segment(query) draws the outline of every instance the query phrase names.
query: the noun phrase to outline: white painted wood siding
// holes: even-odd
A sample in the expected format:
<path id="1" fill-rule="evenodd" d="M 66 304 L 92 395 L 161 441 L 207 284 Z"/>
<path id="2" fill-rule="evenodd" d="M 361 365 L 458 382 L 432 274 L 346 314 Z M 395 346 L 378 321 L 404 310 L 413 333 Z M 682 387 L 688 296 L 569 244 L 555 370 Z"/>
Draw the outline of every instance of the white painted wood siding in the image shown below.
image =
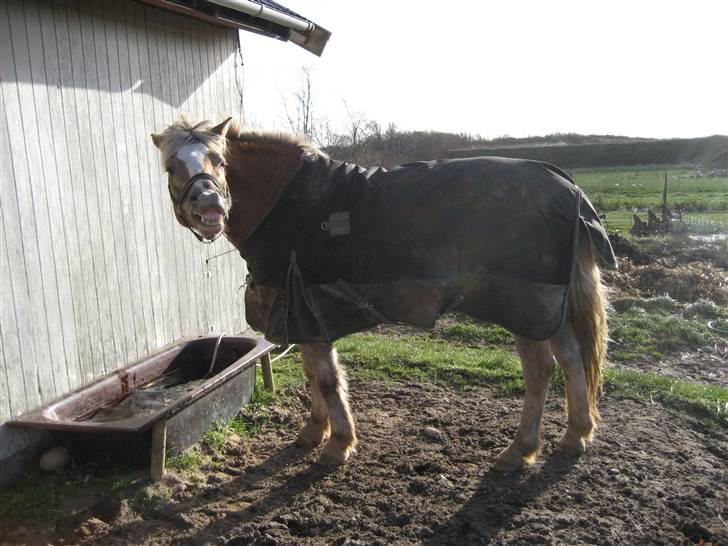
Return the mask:
<path id="1" fill-rule="evenodd" d="M 114 369 L 135 360 L 180 337 L 215 332 L 239 332 L 245 328 L 243 305 L 244 261 L 235 253 L 207 260 L 232 248 L 225 240 L 204 246 L 174 220 L 162 170 L 149 134 L 165 127 L 183 112 L 218 121 L 226 114 L 241 116 L 236 79 L 237 33 L 130 1 L 0 0 L 0 242 L 0 423 Z M 12 449 L 13 433 L 0 426 L 0 461 Z"/>

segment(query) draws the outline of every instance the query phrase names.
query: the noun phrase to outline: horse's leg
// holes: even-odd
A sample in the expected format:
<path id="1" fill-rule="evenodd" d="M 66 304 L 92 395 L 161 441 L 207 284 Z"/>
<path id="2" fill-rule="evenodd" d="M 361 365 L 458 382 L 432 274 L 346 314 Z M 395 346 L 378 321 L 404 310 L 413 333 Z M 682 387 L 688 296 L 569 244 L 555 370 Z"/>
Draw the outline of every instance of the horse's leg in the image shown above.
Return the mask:
<path id="1" fill-rule="evenodd" d="M 539 450 L 542 436 L 542 416 L 548 387 L 554 368 L 554 359 L 548 341 L 535 341 L 525 338 L 516 336 L 516 347 L 521 360 L 526 390 L 519 427 L 516 435 L 513 441 L 498 457 L 494 466 L 495 470 L 504 471 L 522 468 L 526 462 L 531 462 Z"/>
<path id="2" fill-rule="evenodd" d="M 320 462 L 327 464 L 339 464 L 344 462 L 355 449 L 357 442 L 354 423 L 349 407 L 346 376 L 343 370 L 339 367 L 336 351 L 330 344 L 322 343 L 310 343 L 300 345 L 303 356 L 306 370 L 311 378 L 313 392 L 315 384 L 328 412 L 328 419 L 331 429 L 331 435 L 320 456 Z M 322 437 L 326 432 L 320 432 Z"/>
<path id="3" fill-rule="evenodd" d="M 564 373 L 567 403 L 568 426 L 566 431 L 558 443 L 560 448 L 577 453 L 584 453 L 586 441 L 590 440 L 594 426 L 589 407 L 586 373 L 580 345 L 571 325 L 567 322 L 550 340 L 552 349 Z"/>
<path id="4" fill-rule="evenodd" d="M 319 388 L 316 373 L 316 362 L 315 353 L 310 350 L 306 349 L 307 345 L 301 345 L 304 369 L 306 375 L 311 389 L 311 414 L 307 423 L 300 432 L 295 443 L 299 447 L 311 448 L 318 445 L 329 436 L 330 430 L 328 408 Z"/>

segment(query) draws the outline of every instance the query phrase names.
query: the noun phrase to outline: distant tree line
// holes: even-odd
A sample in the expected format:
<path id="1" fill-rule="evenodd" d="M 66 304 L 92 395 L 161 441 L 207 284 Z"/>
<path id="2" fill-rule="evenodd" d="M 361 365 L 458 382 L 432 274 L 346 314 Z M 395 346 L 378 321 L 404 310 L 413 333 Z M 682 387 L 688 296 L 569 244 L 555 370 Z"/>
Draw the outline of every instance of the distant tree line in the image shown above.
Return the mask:
<path id="1" fill-rule="evenodd" d="M 568 168 L 601 166 L 690 163 L 712 165 L 716 168 L 724 168 L 727 137 L 716 136 L 699 139 L 662 140 L 611 135 L 585 135 L 574 133 L 556 133 L 544 136 L 517 138 L 508 136 L 486 139 L 478 135 L 432 131 L 402 131 L 393 122 L 385 126 L 368 118 L 365 113 L 354 109 L 345 101 L 346 121 L 335 130 L 326 116 L 317 113 L 312 75 L 309 69 L 302 68 L 297 89 L 288 97 L 283 98 L 287 122 L 292 131 L 304 134 L 334 158 L 354 162 L 365 166 L 376 165 L 390 166 L 413 161 L 483 155 L 496 155 L 527 158 L 551 162 Z"/>

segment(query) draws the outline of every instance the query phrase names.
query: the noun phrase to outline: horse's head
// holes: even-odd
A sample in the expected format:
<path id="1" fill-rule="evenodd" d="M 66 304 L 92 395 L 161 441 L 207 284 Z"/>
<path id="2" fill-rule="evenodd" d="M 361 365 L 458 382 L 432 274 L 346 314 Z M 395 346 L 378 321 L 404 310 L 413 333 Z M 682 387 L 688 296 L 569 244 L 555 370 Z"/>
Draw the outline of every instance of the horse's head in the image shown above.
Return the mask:
<path id="1" fill-rule="evenodd" d="M 233 119 L 231 117 L 214 127 L 208 122 L 192 123 L 183 118 L 160 133 L 151 135 L 155 145 L 160 151 L 163 166 L 168 174 L 168 187 L 175 214 L 179 223 L 193 231 L 200 241 L 211 243 L 225 231 L 227 218 L 232 204 L 225 171 L 226 135 Z"/>

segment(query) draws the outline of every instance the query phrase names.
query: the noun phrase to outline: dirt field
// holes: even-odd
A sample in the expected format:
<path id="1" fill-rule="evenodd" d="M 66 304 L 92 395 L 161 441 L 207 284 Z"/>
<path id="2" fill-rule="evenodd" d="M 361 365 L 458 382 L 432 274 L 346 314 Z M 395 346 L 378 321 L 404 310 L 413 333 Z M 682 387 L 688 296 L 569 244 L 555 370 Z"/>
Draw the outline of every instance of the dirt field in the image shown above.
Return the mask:
<path id="1" fill-rule="evenodd" d="M 690 416 L 669 414 L 661 407 L 605 396 L 602 403 L 604 421 L 589 452 L 576 460 L 553 449 L 563 426 L 563 406 L 552 395 L 545 421 L 545 450 L 536 464 L 522 473 L 501 474 L 490 471 L 491 463 L 516 430 L 520 400 L 500 397 L 486 389 L 456 391 L 434 386 L 392 382 L 352 383 L 351 394 L 362 445 L 350 463 L 333 471 L 317 466 L 314 452 L 305 452 L 291 446 L 297 429 L 303 424 L 305 393 L 272 408 L 273 416 L 261 433 L 245 441 L 226 445 L 219 465 L 201 469 L 204 480 L 196 484 L 183 474 L 172 471 L 163 483 L 142 487 L 134 496 L 122 493 L 101 499 L 82 512 L 60 518 L 55 529 L 24 528 L 13 530 L 9 543 L 126 544 L 483 544 L 558 543 L 581 544 L 664 544 L 699 543 L 728 544 L 726 521 L 728 502 L 728 438 L 724 431 L 710 431 Z"/>

